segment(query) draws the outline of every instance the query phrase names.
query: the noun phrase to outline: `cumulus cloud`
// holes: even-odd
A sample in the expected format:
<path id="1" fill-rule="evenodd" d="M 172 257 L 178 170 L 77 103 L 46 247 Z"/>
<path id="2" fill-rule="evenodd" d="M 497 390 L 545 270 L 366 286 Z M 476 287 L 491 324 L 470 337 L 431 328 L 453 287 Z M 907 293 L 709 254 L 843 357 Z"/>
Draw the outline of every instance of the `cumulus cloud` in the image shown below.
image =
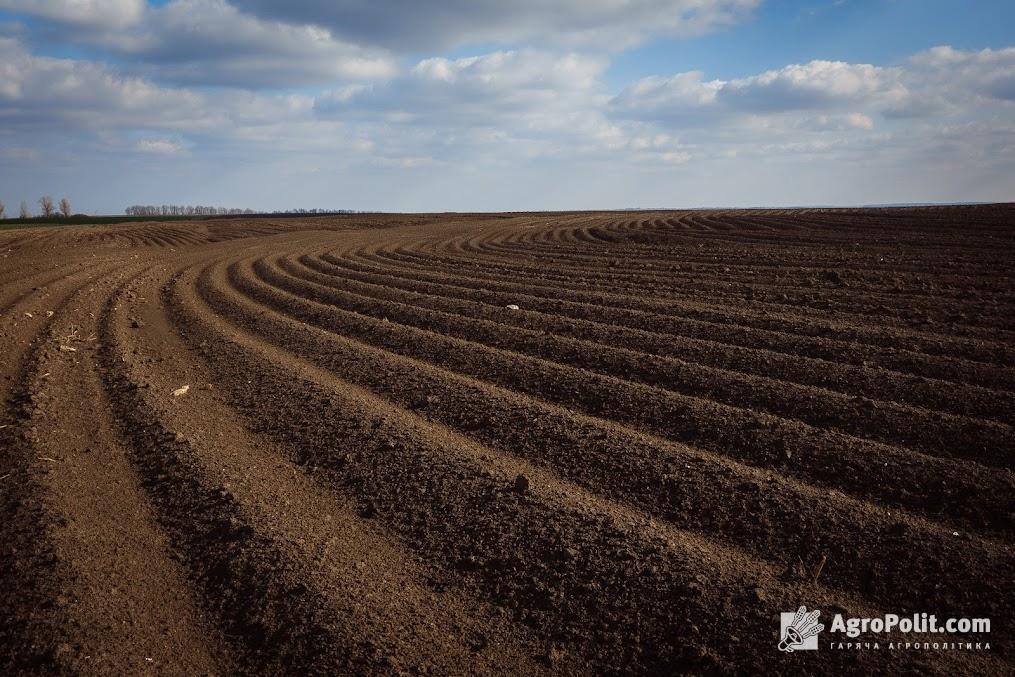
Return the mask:
<path id="1" fill-rule="evenodd" d="M 814 129 L 821 130 L 839 131 L 852 129 L 867 130 L 872 130 L 875 126 L 875 122 L 870 116 L 863 113 L 855 112 L 844 114 L 820 115 L 809 121 Z"/>
<path id="2" fill-rule="evenodd" d="M 78 37 L 137 63 L 144 64 L 146 72 L 165 80 L 187 84 L 207 84 L 246 87 L 296 87 L 345 80 L 386 78 L 394 72 L 392 58 L 379 50 L 369 50 L 336 38 L 330 30 L 312 25 L 296 25 L 262 19 L 241 12 L 224 0 L 174 0 L 165 6 L 149 9 L 140 22 L 129 31 L 108 31 Z"/>
<path id="3" fill-rule="evenodd" d="M 422 60 L 389 82 L 366 85 L 354 85 L 323 94 L 316 99 L 314 109 L 319 120 L 339 120 L 358 127 L 376 140 L 374 152 L 386 157 L 402 157 L 410 147 L 412 157 L 502 162 L 505 157 L 530 160 L 537 157 L 579 156 L 622 148 L 629 142 L 627 133 L 604 116 L 603 107 L 608 98 L 601 77 L 608 63 L 604 59 L 580 54 L 557 54 L 536 50 L 504 51 L 460 59 L 432 58 Z"/>
<path id="4" fill-rule="evenodd" d="M 29 127 L 51 124 L 55 120 L 73 121 L 79 124 L 109 127 L 127 123 L 150 125 L 173 124 L 192 117 L 201 100 L 198 95 L 185 91 L 169 91 L 143 79 L 119 76 L 103 65 L 84 61 L 36 56 L 28 52 L 20 42 L 11 38 L 0 38 L 0 111 L 0 115 L 7 125 Z"/>
<path id="5" fill-rule="evenodd" d="M 901 71 L 867 64 L 852 64 L 844 62 L 815 60 L 803 65 L 790 65 L 778 70 L 772 70 L 753 76 L 723 83 L 718 92 L 720 101 L 734 109 L 755 112 L 831 108 L 856 104 L 888 106 L 902 102 L 909 92 L 900 81 Z"/>
<path id="6" fill-rule="evenodd" d="M 964 51 L 945 46 L 918 53 L 899 66 L 886 67 L 835 61 L 810 61 L 731 80 L 707 80 L 701 72 L 679 73 L 671 76 L 643 78 L 626 88 L 610 102 L 610 114 L 618 119 L 650 121 L 670 127 L 703 127 L 757 125 L 757 120 L 806 118 L 812 128 L 871 130 L 880 118 L 898 121 L 909 119 L 963 116 L 973 119 L 992 114 L 1011 114 L 1007 107 L 1015 103 L 1015 48 Z"/>
<path id="7" fill-rule="evenodd" d="M 141 17 L 146 6 L 145 0 L 0 0 L 0 9 L 27 14 L 62 23 L 101 27 L 126 27 L 138 21 Z"/>
<path id="8" fill-rule="evenodd" d="M 985 49 L 978 51 L 967 51 L 957 50 L 949 46 L 940 46 L 914 55 L 910 60 L 911 66 L 938 81 L 942 79 L 948 80 L 951 84 L 963 86 L 980 96 L 1007 101 L 1015 101 L 1015 48 L 995 49 Z"/>
<path id="9" fill-rule="evenodd" d="M 666 77 L 650 76 L 639 80 L 626 88 L 610 102 L 611 112 L 621 118 L 663 121 L 679 121 L 683 124 L 707 121 L 714 112 L 719 92 L 727 84 L 719 80 L 705 81 L 703 72 L 691 71 Z"/>
<path id="10" fill-rule="evenodd" d="M 162 155 L 177 155 L 183 153 L 184 149 L 182 145 L 174 141 L 163 139 L 145 139 L 138 142 L 136 146 L 137 150 L 143 153 Z"/>
<path id="11" fill-rule="evenodd" d="M 622 91 L 611 103 L 615 114 L 640 119 L 649 119 L 686 124 L 693 122 L 718 122 L 723 115 L 740 114 L 766 115 L 795 111 L 818 111 L 844 109 L 857 106 L 884 109 L 898 106 L 908 98 L 909 92 L 902 80 L 903 73 L 899 70 L 870 65 L 828 61 L 812 61 L 729 81 L 716 80 L 706 81 L 701 72 L 686 72 L 667 77 L 650 77 L 642 79 Z"/>
<path id="12" fill-rule="evenodd" d="M 179 87 L 167 87 L 143 78 L 120 75 L 103 63 L 32 55 L 18 40 L 0 37 L 0 121 L 6 130 L 13 133 L 45 131 L 64 134 L 148 130 L 176 131 L 194 134 L 213 134 L 221 139 L 228 139 L 261 127 L 308 119 L 312 112 L 314 98 L 306 95 L 264 94 L 240 90 L 202 91 Z"/>
<path id="13" fill-rule="evenodd" d="M 236 0 L 237 6 L 263 16 L 271 16 L 282 20 L 326 26 L 351 40 L 378 45 L 394 50 L 423 50 L 484 43 L 515 44 L 524 41 L 547 45 L 592 46 L 607 50 L 628 47 L 654 36 L 696 34 L 743 19 L 761 0 L 514 0 L 439 0 L 432 2 L 409 0 L 335 0 L 328 2 L 317 0 Z"/>
<path id="14" fill-rule="evenodd" d="M 627 87 L 606 106 L 608 118 L 626 129 L 648 134 L 655 130 L 673 135 L 697 163 L 736 157 L 739 164 L 784 162 L 839 163 L 846 167 L 858 162 L 867 167 L 909 167 L 934 165 L 965 167 L 969 175 L 988 176 L 993 172 L 1013 171 L 1012 162 L 996 149 L 1013 147 L 1012 113 L 1015 108 L 1015 49 L 967 51 L 941 47 L 917 54 L 895 66 L 823 61 L 795 64 L 731 80 L 708 79 L 701 71 L 643 78 Z"/>
<path id="15" fill-rule="evenodd" d="M 441 0 L 423 3 L 407 0 L 340 1 L 294 0 L 285 3 L 263 0 L 170 0 L 167 4 L 149 5 L 143 0 L 0 0 L 0 7 L 51 21 L 42 29 L 31 29 L 32 34 L 98 51 L 93 54 L 123 62 L 132 73 L 179 84 L 214 85 L 253 88 L 328 86 L 340 81 L 384 79 L 394 74 L 396 55 L 459 45 L 498 44 L 557 50 L 577 48 L 605 53 L 629 47 L 654 37 L 701 33 L 743 19 L 762 0 L 520 0 L 508 3 L 497 0 Z"/>
<path id="16" fill-rule="evenodd" d="M 368 86 L 353 86 L 328 93 L 318 98 L 315 108 L 320 115 L 350 115 L 383 116 L 391 122 L 478 126 L 501 125 L 507 117 L 515 123 L 534 124 L 538 119 L 558 116 L 565 111 L 596 109 L 602 99 L 599 77 L 607 65 L 604 59 L 574 54 L 557 55 L 538 51 L 509 51 L 459 59 L 433 58 L 422 60 L 401 76 L 387 83 Z"/>

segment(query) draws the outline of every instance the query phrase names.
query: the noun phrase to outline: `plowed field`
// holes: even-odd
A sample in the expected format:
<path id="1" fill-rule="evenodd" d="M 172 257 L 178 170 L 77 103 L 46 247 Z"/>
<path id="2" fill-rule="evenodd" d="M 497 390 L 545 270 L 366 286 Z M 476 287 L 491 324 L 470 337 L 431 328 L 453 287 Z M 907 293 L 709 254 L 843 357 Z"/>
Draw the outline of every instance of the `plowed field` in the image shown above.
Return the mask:
<path id="1" fill-rule="evenodd" d="M 910 209 L 388 216 L 231 220 L 22 230 L 0 233 L 0 451 L 0 673 L 177 674 L 845 672 L 1010 674 L 1015 576 L 1015 206 Z M 992 620 L 989 650 L 887 648 L 888 642 L 944 641 L 940 636 L 866 635 L 851 641 L 881 642 L 880 650 L 832 649 L 825 631 L 818 651 L 779 652 L 779 614 L 802 606 L 855 617 L 921 613 Z"/>

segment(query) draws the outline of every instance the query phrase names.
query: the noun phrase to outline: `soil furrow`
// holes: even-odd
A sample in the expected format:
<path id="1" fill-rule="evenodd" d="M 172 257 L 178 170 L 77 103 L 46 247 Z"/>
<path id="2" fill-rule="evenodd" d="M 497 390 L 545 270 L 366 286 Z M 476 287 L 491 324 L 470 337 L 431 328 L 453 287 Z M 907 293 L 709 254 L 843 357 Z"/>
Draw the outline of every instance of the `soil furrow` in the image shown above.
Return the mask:
<path id="1" fill-rule="evenodd" d="M 376 251 L 370 258 L 383 260 L 400 267 L 413 267 L 422 271 L 437 270 L 471 271 L 471 276 L 457 271 L 456 276 L 478 286 L 500 285 L 517 288 L 515 280 L 532 278 L 525 286 L 552 297 L 566 291 L 568 298 L 610 308 L 640 310 L 669 317 L 700 320 L 716 324 L 759 329 L 795 334 L 806 337 L 837 337 L 874 347 L 891 348 L 987 363 L 1010 361 L 1014 355 L 1009 341 L 957 337 L 951 334 L 928 332 L 883 324 L 872 325 L 863 317 L 829 318 L 827 309 L 818 309 L 806 314 L 797 307 L 788 310 L 783 304 L 769 309 L 748 310 L 716 303 L 673 298 L 656 298 L 633 286 L 626 295 L 610 291 L 598 292 L 590 289 L 590 282 L 585 275 L 564 283 L 560 280 L 544 280 L 534 271 L 499 272 L 501 267 L 486 266 L 474 259 L 457 258 L 397 248 Z"/>
<path id="2" fill-rule="evenodd" d="M 459 315 L 361 294 L 353 282 L 337 289 L 292 276 L 285 262 L 258 260 L 252 268 L 262 281 L 294 295 L 354 312 L 494 347 L 510 347 L 515 352 L 682 394 L 769 413 L 786 418 L 948 458 L 964 458 L 988 465 L 1006 468 L 1015 461 L 1015 436 L 1008 425 L 929 411 L 883 401 L 853 398 L 823 389 L 702 366 L 672 358 L 649 355 L 617 346 L 610 347 L 582 340 L 557 337 L 541 331 L 517 328 L 506 331 L 503 325 L 487 320 L 475 320 Z"/>
<path id="3" fill-rule="evenodd" d="M 653 356 L 671 357 L 707 366 L 823 388 L 844 394 L 905 403 L 942 412 L 986 417 L 1001 422 L 1015 421 L 1015 395 L 953 382 L 936 381 L 878 368 L 851 365 L 770 351 L 726 345 L 715 341 L 687 339 L 524 308 L 508 313 L 503 306 L 493 303 L 495 297 L 470 294 L 452 286 L 402 280 L 388 276 L 344 270 L 304 254 L 295 259 L 283 258 L 280 263 L 288 273 L 326 286 L 353 291 L 365 295 L 478 319 L 490 320 L 508 327 L 516 327 L 592 341 L 603 345 L 625 346 Z"/>
<path id="4" fill-rule="evenodd" d="M 207 604 L 222 617 L 227 634 L 240 649 L 245 667 L 256 672 L 297 670 L 318 673 L 395 668 L 447 672 L 468 659 L 478 672 L 495 673 L 502 664 L 528 665 L 527 673 L 536 670 L 529 651 L 521 651 L 503 623 L 446 595 L 436 596 L 418 583 L 423 578 L 397 549 L 354 513 L 353 507 L 323 491 L 315 480 L 230 422 L 237 417 L 206 384 L 214 375 L 195 363 L 155 305 L 127 306 L 113 313 L 106 327 L 113 352 L 107 362 L 116 369 L 109 377 L 134 397 L 124 416 L 146 415 L 149 423 L 144 446 L 173 447 L 173 452 L 160 452 L 173 460 L 155 464 L 151 471 L 187 469 L 149 479 L 180 547 L 186 554 L 195 579 L 208 592 Z M 171 500 L 157 482 L 173 481 L 200 485 L 206 498 L 190 512 L 177 515 L 182 490 Z M 208 532 L 199 544 L 185 520 L 196 511 L 198 519 L 220 522 L 227 517 L 237 539 L 232 542 Z M 473 644 L 483 632 L 489 633 L 489 651 L 477 656 Z M 195 390 L 177 398 L 170 393 L 185 380 Z M 143 293 L 159 295 L 159 280 L 146 280 Z M 259 591 L 257 605 L 247 599 L 251 591 Z M 208 415 L 219 422 L 213 429 L 207 425 Z M 208 501 L 217 503 L 217 510 L 208 510 Z"/>
<path id="5" fill-rule="evenodd" d="M 601 418 L 611 419 L 675 441 L 686 442 L 760 467 L 781 467 L 794 476 L 852 493 L 862 486 L 861 496 L 904 507 L 917 507 L 930 515 L 946 511 L 979 525 L 1010 529 L 1009 516 L 980 502 L 991 492 L 984 493 L 984 487 L 994 486 L 998 494 L 989 498 L 1004 501 L 1013 489 L 1011 475 L 959 460 L 943 460 L 758 413 L 685 396 L 521 355 L 391 323 L 308 301 L 260 283 L 241 267 L 229 266 L 228 282 L 256 301 L 305 323 L 340 333 L 383 349 L 442 366 L 453 371 L 523 392 Z M 943 473 L 950 478 L 946 483 L 931 479 Z M 869 482 L 872 474 L 883 479 L 876 483 Z M 220 287 L 218 302 L 225 304 Z"/>
<path id="6" fill-rule="evenodd" d="M 562 646 L 546 658 L 554 663 L 573 651 L 593 669 L 666 671 L 681 667 L 702 670 L 746 668 L 743 650 L 758 639 L 738 636 L 728 646 L 704 648 L 694 641 L 703 626 L 731 628 L 714 610 L 735 604 L 744 618 L 765 617 L 756 596 L 786 599 L 799 594 L 799 584 L 784 583 L 758 562 L 679 532 L 669 532 L 658 524 L 560 484 L 551 473 L 513 461 L 381 404 L 363 394 L 354 400 L 334 377 L 258 342 L 240 327 L 215 329 L 201 310 L 175 290 L 170 305 L 193 341 L 204 341 L 204 353 L 247 416 L 256 416 L 261 400 L 277 401 L 279 389 L 300 393 L 281 414 L 262 421 L 263 431 L 281 439 L 299 440 L 307 456 L 302 462 L 331 470 L 337 484 L 358 495 L 360 500 L 428 559 L 451 564 L 445 585 L 463 584 L 488 596 L 521 622 L 557 638 Z M 318 401 L 327 411 L 327 428 L 308 425 L 299 403 Z M 863 605 L 832 596 L 814 584 L 803 584 L 811 595 L 821 595 L 832 605 Z M 636 645 L 616 645 L 610 638 L 616 633 L 640 638 Z M 521 471 L 530 484 L 523 492 L 511 478 Z M 674 634 L 684 634 L 675 647 Z M 734 574 L 727 563 L 737 562 Z"/>
<path id="7" fill-rule="evenodd" d="M 549 291 L 532 289 L 520 284 L 484 284 L 465 281 L 458 275 L 405 270 L 387 264 L 359 263 L 364 256 L 341 258 L 325 253 L 320 259 L 331 265 L 416 281 L 421 279 L 447 286 L 453 286 L 502 306 L 511 303 L 549 313 L 641 329 L 678 338 L 700 339 L 751 348 L 762 348 L 790 356 L 799 355 L 857 366 L 876 365 L 886 369 L 924 377 L 954 381 L 1008 391 L 1015 389 L 1015 371 L 1009 366 L 993 365 L 905 350 L 888 349 L 844 341 L 829 337 L 812 337 L 777 331 L 747 327 L 724 326 L 701 320 L 663 316 L 650 312 L 620 308 L 614 308 L 562 298 Z"/>

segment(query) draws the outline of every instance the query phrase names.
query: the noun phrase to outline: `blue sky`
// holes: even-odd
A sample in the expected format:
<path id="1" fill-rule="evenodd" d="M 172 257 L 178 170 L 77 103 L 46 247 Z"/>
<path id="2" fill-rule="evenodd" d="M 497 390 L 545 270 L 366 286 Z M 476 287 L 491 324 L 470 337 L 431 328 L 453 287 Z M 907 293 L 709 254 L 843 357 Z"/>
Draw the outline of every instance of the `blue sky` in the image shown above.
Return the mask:
<path id="1" fill-rule="evenodd" d="M 516 0 L 353 1 L 333 0 L 0 0 L 0 197 L 10 213 L 44 193 L 68 197 L 79 211 L 115 214 L 131 203 L 197 203 L 269 209 L 303 206 L 411 211 L 845 204 L 918 201 L 1011 200 L 1015 195 L 1015 3 L 930 0 Z"/>
<path id="2" fill-rule="evenodd" d="M 696 38 L 681 40 L 662 39 L 619 55 L 614 59 L 609 75 L 611 83 L 618 84 L 666 70 L 703 70 L 717 78 L 735 78 L 793 63 L 803 63 L 816 59 L 839 60 L 862 63 L 894 64 L 917 52 L 940 45 L 970 50 L 1007 47 L 1015 43 L 1015 2 L 997 2 L 941 0 L 850 0 L 815 2 L 811 0 L 781 0 L 762 4 L 750 19 Z"/>

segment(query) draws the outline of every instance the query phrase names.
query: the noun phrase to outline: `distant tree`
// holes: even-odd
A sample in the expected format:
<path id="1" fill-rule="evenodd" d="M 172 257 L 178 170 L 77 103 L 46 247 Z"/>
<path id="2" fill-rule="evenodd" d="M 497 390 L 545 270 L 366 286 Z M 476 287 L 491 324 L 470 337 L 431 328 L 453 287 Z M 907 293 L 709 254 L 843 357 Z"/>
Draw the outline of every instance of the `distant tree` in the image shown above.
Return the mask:
<path id="1" fill-rule="evenodd" d="M 26 201 L 22 201 L 20 205 L 20 213 L 19 215 L 21 219 L 27 219 L 31 217 Z"/>
<path id="2" fill-rule="evenodd" d="M 3 219 L 5 216 L 5 206 L 3 202 L 0 202 L 0 219 Z"/>
<path id="3" fill-rule="evenodd" d="M 53 216 L 55 212 L 55 208 L 53 198 L 47 194 L 39 198 L 38 202 L 40 206 L 42 216 L 48 218 Z"/>
<path id="4" fill-rule="evenodd" d="M 259 213 L 251 209 L 235 208 L 195 205 L 170 205 L 131 205 L 125 208 L 124 213 L 130 216 L 210 216 L 224 215 L 251 214 Z M 322 209 L 320 213 L 326 213 Z"/>
<path id="5" fill-rule="evenodd" d="M 60 212 L 64 218 L 69 218 L 71 215 L 71 205 L 68 199 L 65 197 L 60 200 L 59 207 Z"/>

